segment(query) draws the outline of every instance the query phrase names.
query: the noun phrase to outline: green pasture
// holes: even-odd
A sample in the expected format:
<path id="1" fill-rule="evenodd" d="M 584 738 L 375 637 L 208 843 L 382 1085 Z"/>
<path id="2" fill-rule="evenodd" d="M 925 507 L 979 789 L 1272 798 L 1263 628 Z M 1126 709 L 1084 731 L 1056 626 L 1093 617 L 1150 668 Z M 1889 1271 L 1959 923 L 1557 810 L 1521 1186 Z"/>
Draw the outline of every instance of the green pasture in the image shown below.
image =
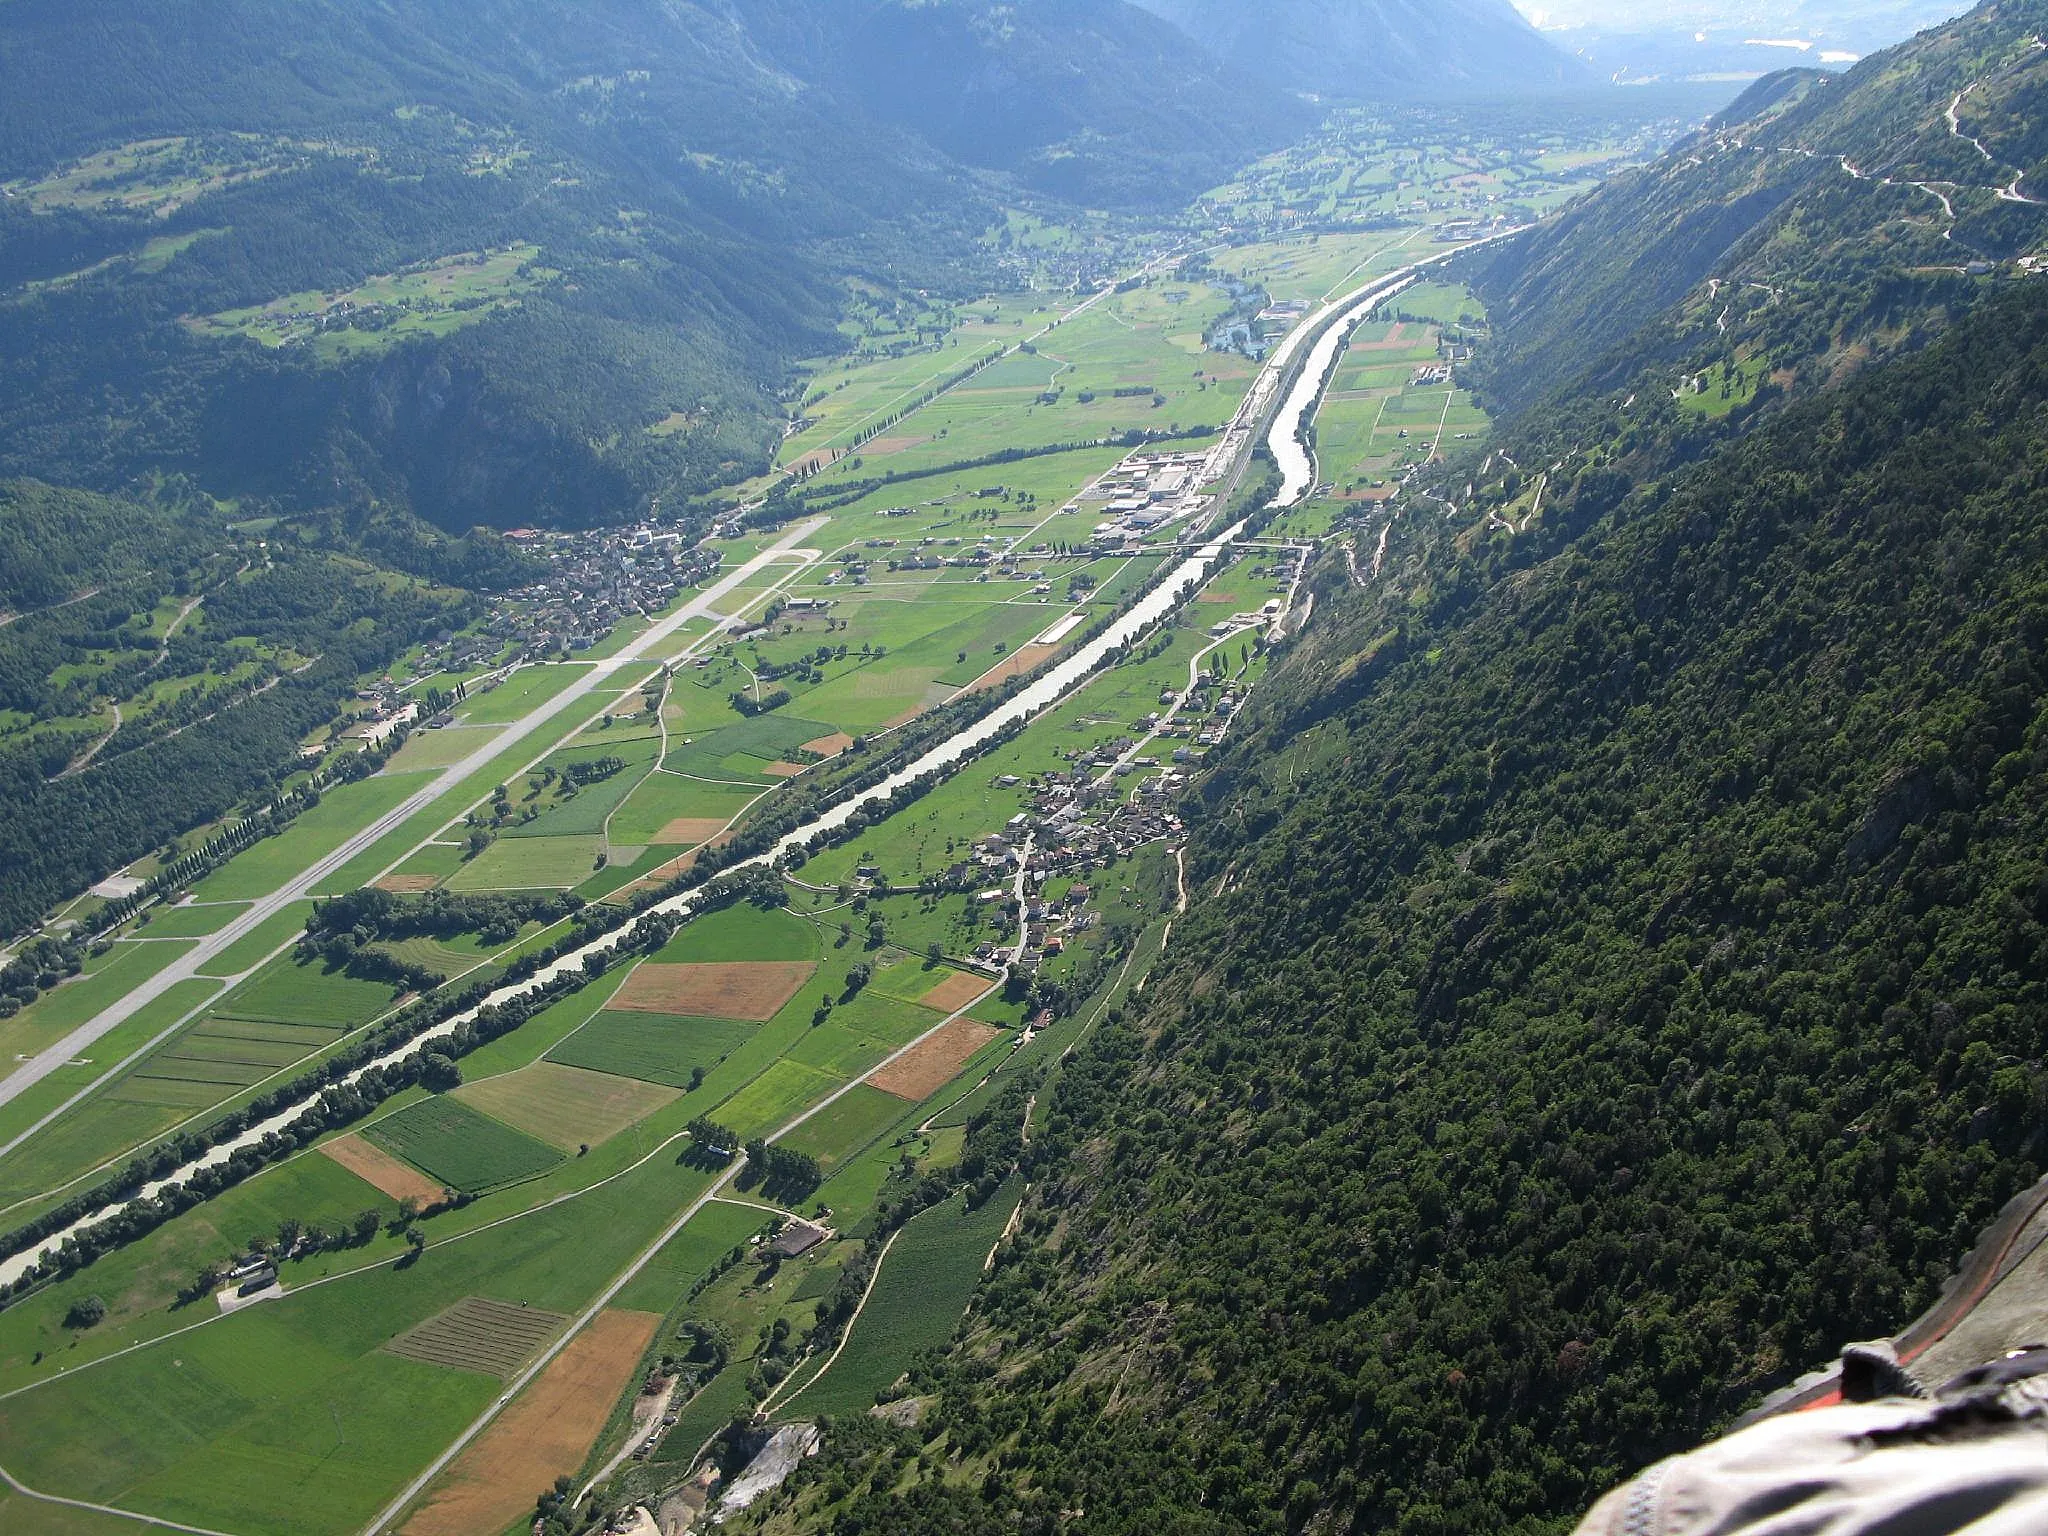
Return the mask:
<path id="1" fill-rule="evenodd" d="M 765 910 L 746 902 L 739 902 L 688 921 L 654 958 L 664 964 L 748 961 L 803 961 L 819 959 L 822 947 L 815 927 L 785 909 Z"/>
<path id="2" fill-rule="evenodd" d="M 579 836 L 501 837 L 476 857 L 466 862 L 443 883 L 448 890 L 462 892 L 564 888 L 576 886 L 592 875 L 601 843 L 595 835 Z"/>
<path id="3" fill-rule="evenodd" d="M 757 1077 L 709 1111 L 713 1119 L 746 1139 L 773 1133 L 808 1106 L 840 1086 L 843 1080 L 823 1070 L 785 1058 L 775 1061 Z"/>
<path id="4" fill-rule="evenodd" d="M 600 1013 L 548 1052 L 547 1060 L 687 1090 L 694 1070 L 711 1071 L 754 1034 L 758 1026 L 737 1021 L 620 1011 Z"/>
<path id="5" fill-rule="evenodd" d="M 318 961 L 304 963 L 284 955 L 231 992 L 219 1004 L 215 1012 L 239 1018 L 275 1020 L 286 1023 L 347 1027 L 364 1023 L 388 1009 L 396 998 L 390 984 L 360 980 Z"/>
<path id="6" fill-rule="evenodd" d="M 621 1309 L 669 1313 L 678 1306 L 689 1286 L 735 1247 L 743 1244 L 770 1219 L 763 1211 L 735 1204 L 714 1202 L 704 1207 L 677 1235 L 668 1242 L 613 1303 Z"/>
<path id="7" fill-rule="evenodd" d="M 762 791 L 709 784 L 660 771 L 644 779 L 613 815 L 611 837 L 622 844 L 644 846 L 657 843 L 668 826 L 676 820 L 711 820 L 729 822 L 738 817 Z"/>
<path id="8" fill-rule="evenodd" d="M 445 1095 L 424 1100 L 365 1129 L 365 1137 L 452 1187 L 477 1193 L 515 1183 L 546 1171 L 562 1159 L 560 1152 Z"/>
<path id="9" fill-rule="evenodd" d="M 849 1092 L 782 1139 L 781 1144 L 814 1157 L 828 1174 L 914 1112 L 914 1107 L 898 1097 L 858 1083 Z"/>
<path id="10" fill-rule="evenodd" d="M 549 807 L 531 821 L 516 822 L 506 827 L 502 835 L 515 838 L 577 836 L 593 836 L 601 832 L 608 817 L 627 798 L 650 771 L 660 748 L 657 741 L 624 741 L 607 750 L 585 749 L 561 753 L 548 760 L 558 771 L 571 764 L 617 755 L 625 765 L 607 778 L 577 788 L 569 795 L 558 794 L 566 785 L 558 780 L 545 797 Z M 515 792 L 514 807 L 520 807 L 519 795 Z"/>
<path id="11" fill-rule="evenodd" d="M 537 265 L 539 247 L 523 243 L 499 251 L 467 253 L 369 279 L 348 290 L 294 292 L 259 305 L 186 320 L 187 327 L 200 337 L 249 340 L 271 349 L 301 344 L 326 363 L 382 354 L 406 340 L 424 336 L 444 336 L 518 303 L 518 296 L 538 289 L 558 274 Z M 383 323 L 373 328 L 327 322 L 352 311 L 374 313 Z"/>
<path id="12" fill-rule="evenodd" d="M 464 850 L 460 845 L 435 843 L 423 847 L 399 864 L 392 874 L 412 877 L 429 876 L 443 881 L 462 867 Z"/>

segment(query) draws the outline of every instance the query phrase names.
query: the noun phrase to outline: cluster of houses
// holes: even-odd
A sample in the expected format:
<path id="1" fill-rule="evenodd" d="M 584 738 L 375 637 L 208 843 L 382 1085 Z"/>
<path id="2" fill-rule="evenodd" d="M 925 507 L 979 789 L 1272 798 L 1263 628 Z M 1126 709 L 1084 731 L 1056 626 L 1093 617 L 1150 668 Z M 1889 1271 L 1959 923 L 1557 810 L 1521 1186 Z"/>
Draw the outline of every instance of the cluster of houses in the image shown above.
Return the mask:
<path id="1" fill-rule="evenodd" d="M 678 530 L 645 523 L 635 526 L 571 533 L 542 534 L 520 529 L 506 537 L 529 545 L 545 542 L 550 566 L 543 580 L 512 595 L 517 613 L 515 637 L 530 657 L 587 650 L 603 641 L 620 622 L 639 616 L 651 617 L 665 610 L 685 588 L 715 573 L 722 557 L 716 549 L 689 544 Z"/>
<path id="2" fill-rule="evenodd" d="M 1188 779 L 1182 768 L 1150 771 L 1131 793 L 1121 780 L 1142 770 L 1159 770 L 1157 758 L 1128 757 L 1134 743 L 1127 738 L 1075 756 L 1071 771 L 1053 770 L 1031 779 L 1032 809 L 1016 814 L 1002 829 L 975 841 L 972 857 L 947 871 L 946 882 L 955 889 L 978 890 L 977 900 L 1025 924 L 1021 965 L 1033 970 L 1101 922 L 1095 888 L 1084 879 L 1149 844 L 1181 836 L 1183 824 L 1172 808 Z M 999 958 L 998 945 L 982 944 L 975 955 L 985 961 Z M 993 781 L 998 789 L 1019 788 L 1020 780 L 1008 775 Z M 1048 882 L 1074 880 L 1056 896 L 1046 895 Z M 1023 910 L 1017 911 L 1016 879 L 1022 873 Z M 1184 749 L 1174 755 L 1185 763 L 1190 755 Z"/>

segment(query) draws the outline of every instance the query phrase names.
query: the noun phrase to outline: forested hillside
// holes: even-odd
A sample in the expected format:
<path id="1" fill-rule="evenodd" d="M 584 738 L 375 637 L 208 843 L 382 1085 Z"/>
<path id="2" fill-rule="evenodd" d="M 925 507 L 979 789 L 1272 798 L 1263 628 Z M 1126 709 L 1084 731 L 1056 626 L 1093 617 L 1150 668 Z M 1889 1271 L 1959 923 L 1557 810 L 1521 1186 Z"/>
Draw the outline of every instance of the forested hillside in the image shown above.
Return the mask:
<path id="1" fill-rule="evenodd" d="M 1683 374 L 1726 359 L 1747 364 L 1746 396 L 1769 375 L 1783 386 L 1824 382 L 1878 354 L 1919 343 L 1946 320 L 1967 267 L 2010 262 L 2048 246 L 2048 206 L 2021 200 L 2043 153 L 2037 100 L 2048 66 L 2035 35 L 2048 25 L 2048 7 L 2035 0 L 1999 0 L 1836 76 L 1799 70 L 1761 80 L 1704 132 L 1652 165 L 1620 176 L 1558 220 L 1473 262 L 1472 275 L 1495 320 L 1499 343 L 1474 366 L 1473 379 L 1507 413 L 1590 389 L 1672 388 Z"/>
<path id="2" fill-rule="evenodd" d="M 1349 99 L 1480 94 L 1520 94 L 1593 84 L 1593 74 L 1538 33 L 1507 0 L 1379 0 L 1371 5 L 1339 0 L 1135 0 L 1266 79 L 1287 88 Z"/>
<path id="3" fill-rule="evenodd" d="M 1020 7 L 420 1 L 367 9 L 335 0 L 105 3 L 17 0 L 0 9 L 0 68 L 19 85 L 0 110 L 0 472 L 111 490 L 168 468 L 217 495 L 264 499 L 290 511 L 390 501 L 448 528 L 613 521 L 663 495 L 672 502 L 758 471 L 778 437 L 792 362 L 838 348 L 847 288 L 958 297 L 995 281 L 982 235 L 1019 184 L 990 180 L 978 166 L 1080 198 L 1171 206 L 1308 124 L 1309 116 L 1123 0 L 1047 0 Z"/>
<path id="4" fill-rule="evenodd" d="M 1425 545 L 1386 585 L 1361 593 L 1327 561 L 1317 622 L 1259 697 L 1254 728 L 1200 784 L 1188 879 L 1199 894 L 1137 1005 L 1093 1034 L 1041 1106 L 1021 1234 L 983 1290 L 969 1334 L 922 1386 L 938 1395 L 916 1431 L 864 1430 L 802 1474 L 767 1526 L 857 1532 L 1054 1531 L 1077 1509 L 1091 1531 L 1560 1531 L 1612 1479 L 1712 1431 L 1765 1388 L 1914 1312 L 1986 1218 L 2042 1167 L 2048 949 L 2048 295 L 2025 286 L 1957 324 L 1945 339 L 1801 405 L 1698 465 L 1635 487 L 1554 540 Z"/>
<path id="5" fill-rule="evenodd" d="M 384 667 L 399 651 L 474 611 L 473 589 L 497 588 L 529 578 L 528 563 L 491 538 L 448 540 L 397 515 L 314 522 L 260 540 L 223 525 L 202 502 L 184 510 L 19 481 L 0 483 L 0 752 L 0 934 L 21 932 L 58 900 L 246 800 L 262 801 L 300 765 L 299 744 L 352 696 L 363 673 Z M 374 552 L 381 569 L 351 552 Z"/>

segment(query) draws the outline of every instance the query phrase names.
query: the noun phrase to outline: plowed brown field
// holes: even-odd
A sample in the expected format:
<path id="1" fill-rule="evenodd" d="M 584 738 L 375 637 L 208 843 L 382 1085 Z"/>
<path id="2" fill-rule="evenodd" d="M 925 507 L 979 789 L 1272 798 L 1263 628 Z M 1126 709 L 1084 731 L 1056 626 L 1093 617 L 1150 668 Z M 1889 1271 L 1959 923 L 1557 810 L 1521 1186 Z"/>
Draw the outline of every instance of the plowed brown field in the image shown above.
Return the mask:
<path id="1" fill-rule="evenodd" d="M 608 1005 L 613 1009 L 764 1022 L 773 1017 L 809 979 L 817 967 L 814 962 L 739 962 L 684 964 L 642 964 L 628 979 Z"/>
<path id="2" fill-rule="evenodd" d="M 440 1183 L 388 1153 L 355 1135 L 351 1134 L 324 1144 L 320 1149 L 326 1156 L 395 1200 L 414 1199 L 424 1206 L 438 1203 L 446 1192 Z"/>
<path id="3" fill-rule="evenodd" d="M 989 979 L 969 973 L 956 972 L 918 999 L 919 1004 L 942 1014 L 948 1014 L 966 1007 L 980 998 L 991 986 Z"/>
<path id="4" fill-rule="evenodd" d="M 484 1536 L 502 1531 L 532 1510 L 535 1492 L 580 1467 L 662 1320 L 656 1314 L 610 1310 L 603 1312 L 541 1374 L 528 1390 L 461 1455 L 402 1529 L 406 1536 Z"/>
<path id="5" fill-rule="evenodd" d="M 900 1059 L 874 1073 L 866 1080 L 872 1087 L 914 1103 L 922 1101 L 953 1078 L 976 1052 L 1002 1032 L 994 1027 L 971 1019 L 960 1019 L 949 1024 Z"/>

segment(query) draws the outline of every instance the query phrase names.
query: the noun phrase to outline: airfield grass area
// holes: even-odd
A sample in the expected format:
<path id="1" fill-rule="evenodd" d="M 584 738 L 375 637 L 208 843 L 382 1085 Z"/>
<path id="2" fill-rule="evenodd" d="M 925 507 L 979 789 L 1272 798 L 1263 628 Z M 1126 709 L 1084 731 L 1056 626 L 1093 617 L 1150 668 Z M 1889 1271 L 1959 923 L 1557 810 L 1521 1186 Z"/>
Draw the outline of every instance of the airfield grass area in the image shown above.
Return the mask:
<path id="1" fill-rule="evenodd" d="M 215 933 L 246 911 L 250 903 L 232 902 L 151 908 L 146 914 L 147 921 L 139 921 L 132 931 L 135 936 L 153 939 L 208 937 Z"/>
<path id="2" fill-rule="evenodd" d="M 344 842 L 380 816 L 396 808 L 420 788 L 420 782 L 412 777 L 380 775 L 325 791 L 319 805 L 300 814 L 283 833 L 255 842 L 220 869 L 193 885 L 193 897 L 200 901 L 247 900 L 270 894 L 340 847 Z"/>

